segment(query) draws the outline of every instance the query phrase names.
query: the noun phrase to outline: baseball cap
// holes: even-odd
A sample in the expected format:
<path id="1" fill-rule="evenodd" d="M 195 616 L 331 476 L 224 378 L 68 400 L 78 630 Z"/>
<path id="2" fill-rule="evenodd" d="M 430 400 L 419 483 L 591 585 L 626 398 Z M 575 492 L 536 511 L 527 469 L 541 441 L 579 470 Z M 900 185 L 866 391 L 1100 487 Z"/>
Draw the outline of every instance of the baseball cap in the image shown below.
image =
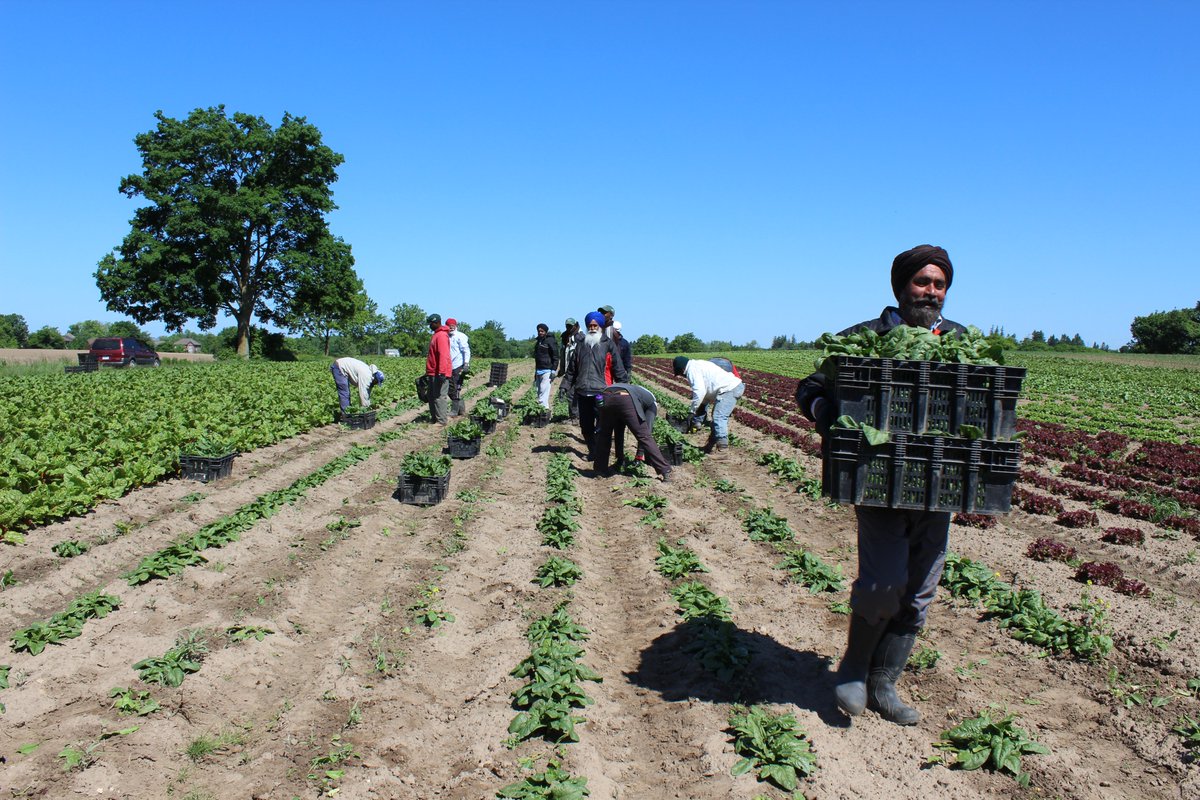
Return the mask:
<path id="1" fill-rule="evenodd" d="M 446 321 L 446 325 L 449 326 L 456 326 L 457 324 L 457 320 L 453 318 L 448 318 Z"/>
<path id="2" fill-rule="evenodd" d="M 618 331 L 622 329 L 622 325 L 620 321 L 614 320 L 611 326 L 613 329 Z"/>
<path id="3" fill-rule="evenodd" d="M 435 313 L 428 316 L 426 321 L 428 325 L 441 325 L 441 319 L 440 315 Z"/>
<path id="4" fill-rule="evenodd" d="M 614 314 L 615 312 L 611 305 L 601 305 L 597 310 L 605 313 Z"/>
<path id="5" fill-rule="evenodd" d="M 567 317 L 564 323 L 568 326 L 572 326 L 578 324 L 574 318 Z"/>

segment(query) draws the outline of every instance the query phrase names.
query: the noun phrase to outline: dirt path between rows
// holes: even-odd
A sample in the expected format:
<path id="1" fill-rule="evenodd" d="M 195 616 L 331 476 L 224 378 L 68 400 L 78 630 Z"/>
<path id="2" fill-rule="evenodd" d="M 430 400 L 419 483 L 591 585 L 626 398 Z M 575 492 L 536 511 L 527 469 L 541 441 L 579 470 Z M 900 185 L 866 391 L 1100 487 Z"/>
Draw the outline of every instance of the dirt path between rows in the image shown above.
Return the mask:
<path id="1" fill-rule="evenodd" d="M 1164 711 L 1112 702 L 1105 678 L 1110 665 L 1132 678 L 1195 675 L 1200 645 L 1186 620 L 1200 595 L 1191 565 L 1172 565 L 1184 546 L 1174 541 L 1144 552 L 1149 580 L 1174 602 L 1107 595 L 1118 648 L 1102 666 L 1041 657 L 969 608 L 939 598 L 922 642 L 943 653 L 937 667 L 904 677 L 903 688 L 925 717 L 917 727 L 897 728 L 868 713 L 851 724 L 833 708 L 828 670 L 844 644 L 846 617 L 830 609 L 849 593 L 815 594 L 789 580 L 773 547 L 748 540 L 739 513 L 767 505 L 788 519 L 800 544 L 854 576 L 854 515 L 780 485 L 757 461 L 762 452 L 782 453 L 818 476 L 820 463 L 790 446 L 735 425 L 740 443 L 720 458 L 678 468 L 675 482 L 637 487 L 627 477 L 594 477 L 576 427 L 561 421 L 539 429 L 504 420 L 478 458 L 454 461 L 448 498 L 431 507 L 403 505 L 393 497 L 399 460 L 406 452 L 442 441 L 442 432 L 408 411 L 363 432 L 329 426 L 238 458 L 233 477 L 205 486 L 176 479 L 143 489 L 88 515 L 30 532 L 27 547 L 3 551 L 19 582 L 0 593 L 0 634 L 46 619 L 81 593 L 98 588 L 121 597 L 121 608 L 38 656 L 6 651 L 10 686 L 0 692 L 0 794 L 31 797 L 148 798 L 486 798 L 554 758 L 588 780 L 592 798 L 783 798 L 786 794 L 745 774 L 735 778 L 726 718 L 738 702 L 794 713 L 816 751 L 820 770 L 800 788 L 809 798 L 938 797 L 1190 798 L 1200 796 L 1196 765 L 1187 762 L 1168 726 L 1192 700 L 1181 698 Z M 525 633 L 530 622 L 563 602 L 576 622 L 590 629 L 583 660 L 604 679 L 584 687 L 595 703 L 580 711 L 579 743 L 557 746 L 538 739 L 507 747 L 515 666 L 530 652 Z M 729 602 L 751 666 L 735 680 L 723 681 L 698 666 L 665 579 L 653 568 L 658 537 L 690 546 L 710 571 L 697 577 Z M 132 588 L 121 578 L 141 557 L 331 462 L 356 443 L 375 447 L 370 457 L 340 473 L 177 576 Z M 939 732 L 992 703 L 1014 712 L 1052 754 L 1024 759 L 1033 787 L 1024 790 L 1006 775 L 951 770 L 931 763 Z M 1058 609 L 1078 600 L 1080 588 L 1063 565 L 1032 562 L 1022 552 L 1031 537 L 1062 531 L 1016 511 L 990 532 L 954 526 L 951 548 L 1037 586 Z M 584 575 L 571 589 L 541 589 L 531 580 L 549 553 L 535 527 L 543 508 L 546 467 L 554 453 L 566 453 L 577 467 L 582 529 L 566 554 Z M 176 689 L 139 683 L 132 663 L 165 653 L 183 631 L 209 631 L 210 652 Z M 163 709 L 145 717 L 120 717 L 109 705 L 113 686 L 149 690 Z M 660 529 L 641 523 L 642 511 L 623 503 L 649 491 L 668 499 Z M 433 629 L 414 622 L 411 606 L 424 601 L 452 616 Z M 69 560 L 50 555 L 50 545 L 68 538 L 91 540 L 92 550 Z M 270 629 L 262 640 L 232 641 L 225 631 L 238 625 Z M 78 748 L 88 763 L 64 771 L 66 747 Z M 1166 652 L 1150 642 L 1178 629 Z M 719 478 L 737 485 L 738 492 L 715 491 Z M 509 375 L 522 377 L 529 381 L 528 365 L 514 365 Z"/>

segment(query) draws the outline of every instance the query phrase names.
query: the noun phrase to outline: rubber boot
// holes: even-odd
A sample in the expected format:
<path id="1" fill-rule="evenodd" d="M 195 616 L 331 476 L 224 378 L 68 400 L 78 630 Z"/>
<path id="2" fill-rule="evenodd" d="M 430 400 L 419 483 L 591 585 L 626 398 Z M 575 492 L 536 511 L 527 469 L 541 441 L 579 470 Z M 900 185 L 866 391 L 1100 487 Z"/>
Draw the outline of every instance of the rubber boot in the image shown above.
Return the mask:
<path id="1" fill-rule="evenodd" d="M 886 620 L 870 624 L 861 616 L 853 614 L 850 620 L 847 647 L 836 674 L 835 699 L 840 710 L 853 717 L 862 713 L 867 703 L 867 681 L 876 647 L 887 626 Z"/>
<path id="2" fill-rule="evenodd" d="M 915 643 L 916 633 L 898 634 L 890 631 L 883 634 L 875 650 L 868 679 L 868 706 L 885 719 L 899 725 L 915 725 L 920 719 L 920 713 L 914 708 L 904 703 L 896 692 L 896 684 L 902 673 Z"/>

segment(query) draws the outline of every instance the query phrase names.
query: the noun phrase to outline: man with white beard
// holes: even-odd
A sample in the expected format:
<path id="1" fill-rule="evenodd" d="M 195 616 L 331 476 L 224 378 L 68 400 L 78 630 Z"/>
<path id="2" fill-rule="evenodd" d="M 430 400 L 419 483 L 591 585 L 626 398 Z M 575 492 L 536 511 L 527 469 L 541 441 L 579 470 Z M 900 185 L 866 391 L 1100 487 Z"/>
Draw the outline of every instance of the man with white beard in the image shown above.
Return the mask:
<path id="1" fill-rule="evenodd" d="M 578 402 L 580 430 L 588 450 L 588 460 L 595 460 L 595 434 L 597 418 L 597 405 L 602 399 L 604 389 L 614 383 L 626 383 L 628 377 L 615 342 L 603 332 L 604 315 L 598 312 L 591 312 L 585 317 L 586 333 L 576 347 L 573 355 L 566 367 L 563 386 L 568 395 L 574 394 Z"/>

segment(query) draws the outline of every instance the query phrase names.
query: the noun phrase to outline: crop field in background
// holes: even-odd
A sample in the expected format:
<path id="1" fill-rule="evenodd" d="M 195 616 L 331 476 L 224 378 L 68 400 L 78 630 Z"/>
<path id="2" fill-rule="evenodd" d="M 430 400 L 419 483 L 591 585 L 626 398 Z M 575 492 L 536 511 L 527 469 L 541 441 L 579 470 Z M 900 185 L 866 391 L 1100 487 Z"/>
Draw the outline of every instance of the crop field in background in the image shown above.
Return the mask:
<path id="1" fill-rule="evenodd" d="M 924 716 L 919 725 L 900 729 L 868 713 L 851 724 L 835 710 L 829 673 L 844 645 L 850 583 L 856 571 L 853 511 L 820 497 L 819 439 L 790 398 L 815 353 L 732 353 L 748 385 L 731 425 L 735 446 L 713 458 L 690 446 L 669 485 L 637 475 L 595 477 L 562 403 L 546 428 L 509 415 L 484 440 L 479 457 L 454 460 L 447 499 L 432 507 L 401 504 L 396 497 L 398 466 L 406 455 L 446 444 L 413 394 L 422 359 L 384 359 L 376 427 L 357 431 L 332 423 L 337 401 L 327 363 L 229 364 L 0 378 L 0 796 L 175 798 L 712 798 L 863 797 L 1200 798 L 1200 625 L 1200 359 L 1134 360 L 1011 355 L 1028 373 L 1018 410 L 1025 454 L 1010 514 L 956 517 L 943 586 L 900 689 Z M 229 477 L 206 484 L 176 478 L 180 449 L 203 437 L 240 452 Z M 670 410 L 688 399 L 668 360 L 635 357 L 635 374 Z M 505 387 L 486 387 L 486 363 L 465 388 L 468 407 L 497 394 L 526 398 L 531 363 L 513 362 Z"/>

